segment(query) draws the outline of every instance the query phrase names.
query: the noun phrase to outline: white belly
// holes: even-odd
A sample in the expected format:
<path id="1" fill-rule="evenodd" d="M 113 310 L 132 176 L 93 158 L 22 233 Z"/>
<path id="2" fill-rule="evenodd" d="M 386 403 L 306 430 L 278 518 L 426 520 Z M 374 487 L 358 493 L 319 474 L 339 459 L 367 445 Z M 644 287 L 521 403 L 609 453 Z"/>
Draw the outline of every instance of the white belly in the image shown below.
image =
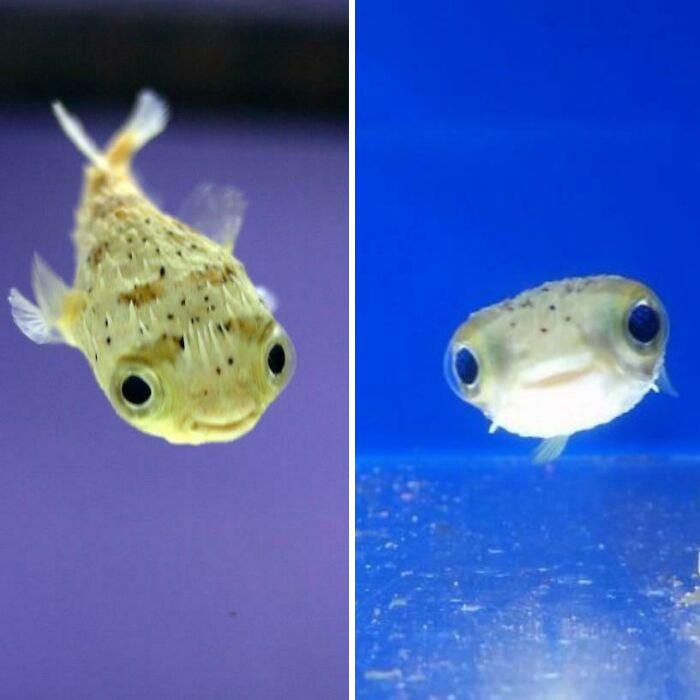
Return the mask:
<path id="1" fill-rule="evenodd" d="M 513 433 L 523 436 L 544 438 L 562 435 L 568 435 L 606 423 L 629 410 L 640 401 L 652 384 L 591 364 L 575 364 L 556 370 L 550 366 L 539 365 L 523 376 L 519 377 L 516 383 L 502 392 L 496 408 L 490 416 L 497 425 Z"/>

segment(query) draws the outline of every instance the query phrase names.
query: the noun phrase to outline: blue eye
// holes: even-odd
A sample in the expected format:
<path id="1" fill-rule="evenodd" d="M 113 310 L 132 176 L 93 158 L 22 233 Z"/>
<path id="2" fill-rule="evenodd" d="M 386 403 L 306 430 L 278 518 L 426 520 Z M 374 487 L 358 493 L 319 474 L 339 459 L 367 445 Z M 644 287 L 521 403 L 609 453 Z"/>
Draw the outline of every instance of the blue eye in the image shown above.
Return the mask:
<path id="1" fill-rule="evenodd" d="M 640 343 L 647 344 L 653 341 L 658 335 L 661 325 L 660 318 L 658 312 L 647 304 L 642 302 L 636 305 L 631 311 L 628 318 L 628 329 L 631 336 Z"/>
<path id="2" fill-rule="evenodd" d="M 477 361 L 473 353 L 467 348 L 462 347 L 456 353 L 454 359 L 454 365 L 456 373 L 460 380 L 464 385 L 471 386 L 476 382 L 479 370 Z"/>

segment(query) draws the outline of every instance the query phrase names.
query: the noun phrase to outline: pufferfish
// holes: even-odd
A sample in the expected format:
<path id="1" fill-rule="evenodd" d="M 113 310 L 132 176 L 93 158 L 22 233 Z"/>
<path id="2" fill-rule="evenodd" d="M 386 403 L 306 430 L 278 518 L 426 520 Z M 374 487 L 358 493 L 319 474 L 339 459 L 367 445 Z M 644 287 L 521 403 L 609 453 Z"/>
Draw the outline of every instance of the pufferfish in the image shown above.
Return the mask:
<path id="1" fill-rule="evenodd" d="M 164 213 L 149 200 L 132 175 L 131 160 L 135 153 L 165 128 L 169 113 L 165 102 L 151 90 L 140 91 L 130 117 L 103 150 L 98 149 L 76 118 L 57 102 L 52 106 L 62 130 L 88 160 L 73 238 L 76 257 L 75 278 L 70 288 L 36 255 L 34 261 L 32 281 L 36 305 L 12 288 L 9 299 L 14 320 L 23 333 L 37 343 L 63 342 L 80 350 L 89 362 L 98 383 L 118 414 L 136 429 L 181 445 L 231 441 L 252 430 L 266 409 L 288 383 L 295 369 L 295 352 L 291 340 L 273 315 L 261 291 L 252 284 L 241 262 L 232 255 L 245 202 L 228 190 L 219 203 L 213 195 L 203 199 L 213 210 L 208 218 L 219 225 L 212 238 Z"/>
<path id="2" fill-rule="evenodd" d="M 593 276 L 551 282 L 474 313 L 455 332 L 445 353 L 444 370 L 449 385 L 461 399 L 478 408 L 491 420 L 490 433 L 500 427 L 519 436 L 544 438 L 532 456 L 535 463 L 551 462 L 563 453 L 570 435 L 608 422 L 630 410 L 651 390 L 675 394 L 663 364 L 669 329 L 668 316 L 661 301 L 653 291 L 641 283 L 618 276 Z"/>

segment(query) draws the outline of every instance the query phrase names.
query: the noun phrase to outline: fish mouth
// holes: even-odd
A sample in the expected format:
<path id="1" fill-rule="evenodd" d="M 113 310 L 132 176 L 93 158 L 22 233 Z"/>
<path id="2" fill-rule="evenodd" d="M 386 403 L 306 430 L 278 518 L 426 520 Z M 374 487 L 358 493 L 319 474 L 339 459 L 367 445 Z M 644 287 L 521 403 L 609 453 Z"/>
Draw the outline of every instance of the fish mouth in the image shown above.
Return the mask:
<path id="1" fill-rule="evenodd" d="M 527 386 L 533 388 L 543 388 L 561 386 L 581 379 L 591 372 L 591 367 L 581 368 L 581 369 L 565 371 L 549 375 L 527 383 Z"/>
<path id="2" fill-rule="evenodd" d="M 529 388 L 549 388 L 561 386 L 579 381 L 596 370 L 596 364 L 593 357 L 588 353 L 581 353 L 579 355 L 543 361 L 535 365 L 528 370 L 523 378 L 523 384 Z"/>
<path id="3" fill-rule="evenodd" d="M 259 418 L 259 414 L 255 411 L 252 411 L 242 418 L 237 420 L 225 423 L 198 421 L 194 421 L 192 425 L 193 430 L 203 432 L 224 434 L 245 431 L 251 428 Z"/>

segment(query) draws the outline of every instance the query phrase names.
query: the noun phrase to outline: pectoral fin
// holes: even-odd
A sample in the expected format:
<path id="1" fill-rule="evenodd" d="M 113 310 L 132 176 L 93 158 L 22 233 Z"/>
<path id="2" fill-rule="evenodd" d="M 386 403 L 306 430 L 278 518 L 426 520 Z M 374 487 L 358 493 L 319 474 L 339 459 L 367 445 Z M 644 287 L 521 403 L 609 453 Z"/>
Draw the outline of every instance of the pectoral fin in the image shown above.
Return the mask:
<path id="1" fill-rule="evenodd" d="M 218 186 L 210 183 L 199 186 L 186 200 L 180 212 L 180 218 L 189 223 L 210 238 L 232 252 L 243 222 L 247 203 L 241 192 L 234 188 Z"/>
<path id="2" fill-rule="evenodd" d="M 256 291 L 260 298 L 271 313 L 273 313 L 277 310 L 278 306 L 278 301 L 276 295 L 269 289 L 263 286 L 256 286 Z"/>
<path id="3" fill-rule="evenodd" d="M 665 365 L 662 365 L 655 383 L 659 391 L 660 391 L 673 397 L 678 397 L 678 393 L 671 381 Z"/>
<path id="4" fill-rule="evenodd" d="M 60 342 L 65 342 L 62 333 L 58 330 L 57 323 L 60 317 L 63 302 L 69 289 L 65 284 L 37 254 L 35 254 L 32 275 L 32 283 L 36 304 L 31 302 L 15 288 L 11 289 L 8 299 L 10 303 L 12 316 L 19 329 L 28 337 L 35 342 L 40 344 Z"/>

